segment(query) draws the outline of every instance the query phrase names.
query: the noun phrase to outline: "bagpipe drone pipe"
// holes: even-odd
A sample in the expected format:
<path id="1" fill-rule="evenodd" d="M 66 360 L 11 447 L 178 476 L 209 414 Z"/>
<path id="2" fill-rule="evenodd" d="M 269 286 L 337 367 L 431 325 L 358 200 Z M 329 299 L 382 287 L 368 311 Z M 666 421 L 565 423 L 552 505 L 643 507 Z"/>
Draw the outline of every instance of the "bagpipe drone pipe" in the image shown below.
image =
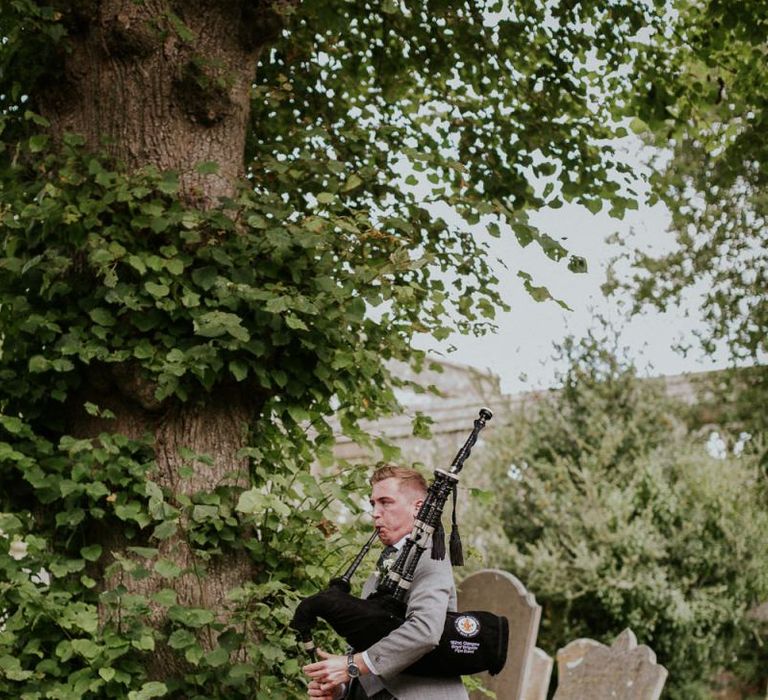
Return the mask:
<path id="1" fill-rule="evenodd" d="M 363 651 L 399 627 L 405 620 L 407 607 L 406 600 L 420 557 L 431 548 L 432 559 L 444 559 L 445 545 L 441 518 L 448 496 L 457 489 L 458 475 L 480 432 L 492 415 L 488 409 L 481 409 L 470 436 L 455 457 L 449 470 L 435 469 L 435 477 L 416 517 L 412 531 L 406 540 L 396 561 L 379 583 L 375 592 L 367 600 L 350 595 L 350 580 L 378 535 L 375 531 L 342 577 L 332 580 L 326 590 L 302 600 L 297 607 L 291 625 L 310 657 L 316 659 L 312 632 L 319 618 L 324 619 L 354 650 Z M 485 611 L 447 612 L 442 636 L 437 646 L 404 671 L 409 674 L 438 677 L 452 677 L 488 671 L 492 676 L 500 672 L 506 661 L 509 631 L 507 618 Z M 455 503 L 454 499 L 454 529 L 451 536 L 451 558 L 454 565 L 462 564 L 461 545 L 455 525 Z"/>

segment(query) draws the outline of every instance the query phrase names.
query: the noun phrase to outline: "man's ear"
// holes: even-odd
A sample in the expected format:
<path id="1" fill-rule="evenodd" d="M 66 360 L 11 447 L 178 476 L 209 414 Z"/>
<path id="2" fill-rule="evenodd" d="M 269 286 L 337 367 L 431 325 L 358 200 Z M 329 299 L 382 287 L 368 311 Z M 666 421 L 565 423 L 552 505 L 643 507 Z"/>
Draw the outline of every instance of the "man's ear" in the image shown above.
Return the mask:
<path id="1" fill-rule="evenodd" d="M 418 514 L 418 512 L 423 504 L 424 500 L 423 498 L 418 498 L 418 499 L 414 501 L 414 516 Z"/>

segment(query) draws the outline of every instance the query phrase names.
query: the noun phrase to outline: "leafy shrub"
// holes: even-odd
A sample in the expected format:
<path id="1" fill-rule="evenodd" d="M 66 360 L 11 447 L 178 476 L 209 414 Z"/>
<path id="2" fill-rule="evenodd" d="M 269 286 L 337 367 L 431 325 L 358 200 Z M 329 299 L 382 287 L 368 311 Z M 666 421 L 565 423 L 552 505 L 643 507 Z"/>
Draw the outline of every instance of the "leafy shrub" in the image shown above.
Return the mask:
<path id="1" fill-rule="evenodd" d="M 501 522 L 505 536 L 495 548 L 496 561 L 522 579 L 543 606 L 539 645 L 553 652 L 575 638 L 590 637 L 609 644 L 624 627 L 632 627 L 640 642 L 650 646 L 670 672 L 666 687 L 669 699 L 709 698 L 708 683 L 719 669 L 737 667 L 739 658 L 755 643 L 754 624 L 744 614 L 768 594 L 768 514 L 765 485 L 753 450 L 714 457 L 707 449 L 707 433 L 690 434 L 678 416 L 685 413 L 666 398 L 661 383 L 639 379 L 633 367 L 621 361 L 592 336 L 580 343 L 568 340 L 561 350 L 570 363 L 560 389 L 521 413 L 513 427 L 496 437 L 489 451 L 499 496 L 484 523 Z"/>

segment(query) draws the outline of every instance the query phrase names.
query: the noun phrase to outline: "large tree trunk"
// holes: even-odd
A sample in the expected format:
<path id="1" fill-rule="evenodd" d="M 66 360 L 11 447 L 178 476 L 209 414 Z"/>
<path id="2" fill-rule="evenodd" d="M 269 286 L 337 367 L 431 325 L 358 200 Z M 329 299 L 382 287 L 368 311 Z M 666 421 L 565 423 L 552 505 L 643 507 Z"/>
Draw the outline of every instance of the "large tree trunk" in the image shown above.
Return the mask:
<path id="1" fill-rule="evenodd" d="M 185 191 L 204 206 L 214 206 L 219 197 L 231 195 L 243 172 L 243 156 L 251 86 L 261 46 L 274 35 L 280 20 L 267 1 L 262 8 L 253 0 L 143 0 L 81 0 L 64 3 L 69 17 L 71 51 L 63 55 L 63 79 L 58 79 L 42 93 L 41 112 L 50 119 L 55 134 L 73 133 L 82 135 L 91 149 L 105 151 L 133 169 L 149 165 L 178 172 Z M 201 162 L 217 162 L 220 168 L 216 175 L 200 175 L 195 168 Z"/>
<path id="2" fill-rule="evenodd" d="M 264 400 L 246 393 L 238 387 L 221 387 L 197 401 L 150 403 L 135 388 L 149 389 L 136 380 L 129 366 L 96 366 L 82 392 L 71 400 L 70 433 L 78 437 L 92 437 L 104 432 L 117 433 L 135 439 L 153 435 L 156 468 L 149 478 L 170 494 L 169 503 L 178 506 L 178 497 L 211 492 L 220 487 L 232 486 L 245 488 L 249 485 L 247 461 L 237 454 L 245 444 L 248 426 L 256 418 Z M 247 551 L 240 549 L 204 560 L 196 555 L 185 534 L 188 522 L 182 518 L 177 533 L 161 541 L 128 539 L 121 530 L 93 532 L 93 540 L 101 543 L 106 554 L 99 568 L 103 589 L 110 590 L 123 585 L 129 593 L 146 596 L 149 602 L 151 623 L 158 628 L 165 620 L 165 607 L 152 602 L 152 595 L 171 585 L 177 595 L 177 602 L 182 606 L 216 611 L 219 622 L 226 622 L 229 616 L 226 593 L 255 577 L 254 565 Z M 134 577 L 120 570 L 108 577 L 103 572 L 114 560 L 116 554 L 131 559 L 149 571 L 159 559 L 171 562 L 184 571 L 171 582 L 156 574 L 145 577 Z M 185 670 L 184 661 L 167 646 L 159 645 L 148 661 L 150 678 L 161 679 Z M 147 559 L 131 555 L 126 548 L 135 545 L 158 546 L 158 556 Z M 87 400 L 114 414 L 114 418 L 104 419 L 91 416 L 81 408 Z M 216 640 L 203 635 L 199 640 L 204 648 L 210 650 Z M 109 606 L 100 608 L 102 622 L 110 619 Z M 204 460 L 190 460 L 189 452 L 210 457 Z"/>
<path id="3" fill-rule="evenodd" d="M 201 208 L 215 207 L 220 198 L 233 195 L 242 179 L 245 136 L 249 113 L 249 94 L 261 45 L 279 28 L 279 15 L 251 0 L 144 0 L 82 0 L 60 4 L 70 30 L 69 52 L 62 53 L 62 76 L 42 91 L 37 108 L 49 120 L 55 140 L 70 132 L 84 136 L 88 150 L 108 154 L 130 172 L 148 166 L 177 172 L 185 202 Z M 245 444 L 247 425 L 257 417 L 264 398 L 243 395 L 233 387 L 219 387 L 183 402 L 177 400 L 155 401 L 154 386 L 142 379 L 135 367 L 126 364 L 95 367 L 81 394 L 69 400 L 69 430 L 80 437 L 95 437 L 102 429 L 136 438 L 149 434 L 154 436 L 157 470 L 150 478 L 176 495 L 208 491 L 227 483 L 245 487 L 248 483 L 247 464 L 237 453 Z M 180 605 L 218 610 L 226 617 L 226 592 L 253 576 L 249 557 L 228 555 L 208 562 L 198 561 L 182 535 L 161 542 L 159 555 L 188 572 L 173 581 Z M 179 670 L 182 665 L 168 648 L 151 656 L 150 676 L 161 679 Z M 150 595 L 169 583 L 154 575 L 138 580 L 128 577 L 121 582 L 133 593 Z M 116 417 L 106 422 L 90 416 L 81 408 L 86 400 L 112 411 Z M 106 551 L 122 551 L 129 544 L 120 533 L 101 533 Z M 212 456 L 212 462 L 191 464 L 180 455 L 181 448 Z M 200 174 L 197 164 L 216 161 L 219 170 L 213 174 Z M 162 622 L 163 608 L 152 608 L 154 624 Z M 118 581 L 105 581 L 106 588 Z"/>

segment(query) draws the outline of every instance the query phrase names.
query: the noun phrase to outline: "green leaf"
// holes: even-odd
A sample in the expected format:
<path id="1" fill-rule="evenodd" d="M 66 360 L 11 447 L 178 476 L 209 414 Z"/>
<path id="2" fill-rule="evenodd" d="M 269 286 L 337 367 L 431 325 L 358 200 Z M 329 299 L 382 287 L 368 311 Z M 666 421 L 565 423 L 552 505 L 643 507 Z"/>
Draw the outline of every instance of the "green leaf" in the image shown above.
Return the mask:
<path id="1" fill-rule="evenodd" d="M 531 275 L 523 271 L 519 271 L 517 276 L 524 280 L 524 286 L 529 295 L 537 302 L 542 302 L 551 299 L 552 297 L 548 289 L 543 286 L 536 286 L 532 284 L 532 279 Z"/>
<path id="2" fill-rule="evenodd" d="M 152 682 L 144 683 L 139 691 L 130 691 L 128 694 L 128 700 L 151 700 L 152 698 L 161 697 L 167 694 L 168 690 L 167 686 L 163 683 L 154 681 Z"/>
<path id="3" fill-rule="evenodd" d="M 175 534 L 179 525 L 176 520 L 167 520 L 156 526 L 152 534 L 152 537 L 159 540 L 166 540 Z"/>
<path id="4" fill-rule="evenodd" d="M 151 229 L 156 233 L 161 233 L 166 230 L 169 226 L 171 222 L 169 218 L 164 216 L 154 216 L 151 220 L 150 225 Z"/>
<path id="5" fill-rule="evenodd" d="M 142 651 L 153 651 L 155 648 L 155 642 L 154 637 L 150 634 L 143 634 L 137 639 L 132 641 L 132 645 L 133 647 Z"/>
<path id="6" fill-rule="evenodd" d="M 236 508 L 237 511 L 249 514 L 255 514 L 261 512 L 264 507 L 264 494 L 256 488 L 254 488 L 240 494 Z"/>
<path id="7" fill-rule="evenodd" d="M 257 214 L 252 214 L 254 215 L 249 216 L 247 220 L 248 223 L 251 227 L 259 229 L 266 229 L 268 225 L 268 221 L 262 216 Z"/>
<path id="8" fill-rule="evenodd" d="M 98 644 L 88 639 L 75 639 L 71 641 L 71 646 L 74 652 L 82 656 L 89 661 L 95 660 L 101 652 L 101 649 Z"/>
<path id="9" fill-rule="evenodd" d="M 0 656 L 0 672 L 11 681 L 24 681 L 34 675 L 32 671 L 26 671 L 21 668 L 21 664 L 18 658 L 5 655 L 6 656 Z"/>
<path id="10" fill-rule="evenodd" d="M 202 289 L 206 291 L 210 290 L 213 286 L 219 273 L 215 267 L 207 266 L 193 270 L 191 275 L 194 282 Z"/>
<path id="11" fill-rule="evenodd" d="M 89 634 L 93 634 L 97 631 L 99 622 L 98 613 L 96 606 L 80 602 L 70 602 L 63 610 L 59 619 L 59 624 L 65 629 L 71 631 L 81 630 Z"/>
<path id="12" fill-rule="evenodd" d="M 44 357 L 40 355 L 36 355 L 31 357 L 28 363 L 28 368 L 31 373 L 41 373 L 46 371 L 50 368 L 50 364 L 48 360 Z"/>
<path id="13" fill-rule="evenodd" d="M 147 281 L 144 286 L 147 291 L 155 298 L 162 298 L 166 296 L 170 293 L 170 288 L 164 284 Z"/>
<path id="14" fill-rule="evenodd" d="M 148 340 L 143 339 L 134 347 L 133 352 L 134 357 L 141 360 L 146 359 L 153 357 L 155 350 Z"/>
<path id="15" fill-rule="evenodd" d="M 50 127 L 50 121 L 44 117 L 30 110 L 25 110 L 24 115 L 24 119 L 31 121 L 39 126 L 41 126 L 46 129 Z"/>
<path id="16" fill-rule="evenodd" d="M 213 518 L 218 518 L 219 514 L 219 510 L 218 506 L 198 505 L 194 505 L 191 516 L 193 521 L 200 522 Z"/>
<path id="17" fill-rule="evenodd" d="M 80 553 L 82 557 L 88 561 L 96 561 L 100 558 L 102 553 L 102 549 L 101 545 L 95 544 L 81 548 Z"/>
<path id="18" fill-rule="evenodd" d="M 205 655 L 205 660 L 208 665 L 215 668 L 222 666 L 229 661 L 229 652 L 225 649 L 221 647 L 218 647 Z"/>
<path id="19" fill-rule="evenodd" d="M 22 530 L 22 522 L 16 515 L 9 513 L 0 513 L 0 531 L 4 532 L 6 536 Z"/>
<path id="20" fill-rule="evenodd" d="M 148 268 L 156 272 L 162 271 L 165 266 L 165 260 L 157 255 L 146 255 L 144 259 Z"/>
<path id="21" fill-rule="evenodd" d="M 177 629 L 172 633 L 168 639 L 169 646 L 174 649 L 183 649 L 198 643 L 194 634 L 187 629 Z"/>
<path id="22" fill-rule="evenodd" d="M 172 195 L 177 193 L 179 186 L 178 174 L 172 171 L 168 171 L 164 173 L 162 178 L 158 184 L 158 189 L 162 192 L 166 194 Z"/>
<path id="23" fill-rule="evenodd" d="M 185 211 L 182 217 L 181 222 L 183 227 L 189 230 L 195 229 L 199 225 L 200 221 L 200 216 L 198 212 L 189 211 Z M 185 240 L 192 242 L 191 239 L 187 238 L 185 234 Z"/>
<path id="24" fill-rule="evenodd" d="M 29 140 L 29 148 L 32 153 L 38 153 L 44 149 L 48 143 L 49 137 L 43 134 L 38 134 L 33 136 Z"/>
<path id="25" fill-rule="evenodd" d="M 200 295 L 188 290 L 186 290 L 183 295 L 181 300 L 183 305 L 188 308 L 192 308 L 196 307 L 200 305 L 201 299 Z"/>
<path id="26" fill-rule="evenodd" d="M 89 315 L 94 322 L 102 326 L 111 327 L 115 325 L 116 321 L 114 317 L 110 311 L 101 307 L 97 307 L 89 312 Z"/>
<path id="27" fill-rule="evenodd" d="M 362 178 L 355 174 L 352 174 L 346 181 L 341 189 L 342 192 L 348 192 L 355 189 L 360 186 L 363 182 Z"/>
<path id="28" fill-rule="evenodd" d="M 129 264 L 137 271 L 142 275 L 147 272 L 147 267 L 141 257 L 136 255 L 129 255 L 126 260 Z"/>
<path id="29" fill-rule="evenodd" d="M 177 601 L 177 593 L 172 589 L 166 588 L 159 591 L 152 596 L 152 599 L 161 605 L 168 607 L 168 606 L 175 605 Z"/>
<path id="30" fill-rule="evenodd" d="M 590 199 L 586 201 L 585 200 L 584 204 L 591 213 L 596 214 L 602 209 L 603 204 L 602 200 L 598 199 Z"/>
<path id="31" fill-rule="evenodd" d="M 214 611 L 206 609 L 187 608 L 177 606 L 169 608 L 168 615 L 170 619 L 190 627 L 197 628 L 211 624 L 215 619 Z"/>
<path id="32" fill-rule="evenodd" d="M 290 300 L 287 296 L 279 296 L 268 299 L 265 305 L 266 310 L 271 313 L 280 314 L 289 308 Z"/>
<path id="33" fill-rule="evenodd" d="M 248 365 L 244 361 L 238 360 L 231 360 L 229 363 L 229 367 L 230 371 L 235 378 L 238 382 L 243 381 L 247 377 L 248 373 Z"/>
<path id="34" fill-rule="evenodd" d="M 184 265 L 183 261 L 177 258 L 175 258 L 166 261 L 165 267 L 170 273 L 176 276 L 182 275 L 184 271 Z"/>
<path id="35" fill-rule="evenodd" d="M 61 560 L 50 563 L 47 567 L 52 574 L 58 578 L 62 578 L 72 573 L 76 573 L 82 570 L 85 566 L 85 561 L 81 559 L 77 559 L 75 560 Z"/>
<path id="36" fill-rule="evenodd" d="M 296 316 L 292 314 L 286 314 L 285 319 L 286 325 L 290 328 L 294 330 L 303 330 L 308 331 L 309 329 L 305 323 L 301 319 Z"/>
<path id="37" fill-rule="evenodd" d="M 219 166 L 217 162 L 212 161 L 208 161 L 199 163 L 196 167 L 196 171 L 200 174 L 217 174 L 219 171 Z"/>
<path id="38" fill-rule="evenodd" d="M 568 264 L 568 268 L 571 272 L 578 273 L 584 273 L 588 272 L 588 267 L 587 260 L 581 256 L 572 255 L 569 259 Z"/>
<path id="39" fill-rule="evenodd" d="M 240 341 L 246 342 L 251 338 L 248 332 L 241 324 L 241 318 L 235 314 L 226 312 L 216 311 L 201 314 L 194 322 L 194 326 L 196 334 L 204 337 L 215 338 L 228 334 Z"/>
<path id="40" fill-rule="evenodd" d="M 174 563 L 165 559 L 161 559 L 155 562 L 153 569 L 164 578 L 175 578 L 181 573 L 182 569 Z"/>
<path id="41" fill-rule="evenodd" d="M 24 423 L 19 418 L 12 416 L 8 416 L 0 414 L 0 425 L 11 434 L 18 435 L 24 433 Z"/>

